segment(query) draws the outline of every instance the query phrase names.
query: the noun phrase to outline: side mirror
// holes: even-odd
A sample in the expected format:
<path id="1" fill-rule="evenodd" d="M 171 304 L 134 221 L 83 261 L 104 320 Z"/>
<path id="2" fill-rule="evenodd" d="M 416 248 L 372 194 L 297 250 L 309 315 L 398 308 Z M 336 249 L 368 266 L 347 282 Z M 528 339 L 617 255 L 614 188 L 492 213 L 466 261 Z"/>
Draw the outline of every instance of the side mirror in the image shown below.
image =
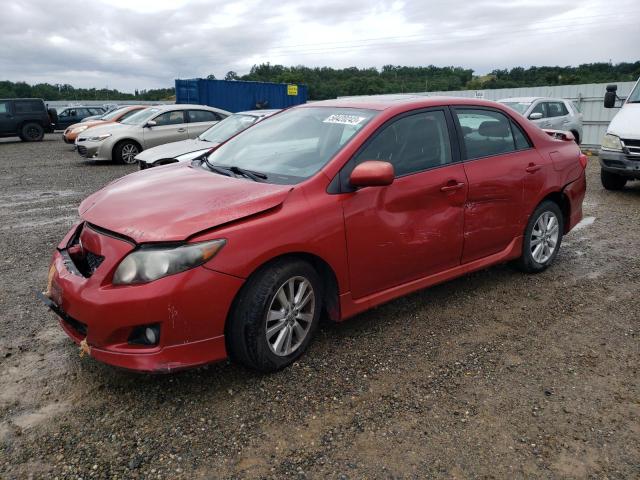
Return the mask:
<path id="1" fill-rule="evenodd" d="M 153 120 L 148 120 L 144 126 L 146 128 L 150 128 L 157 125 L 157 122 Z"/>
<path id="2" fill-rule="evenodd" d="M 355 187 L 380 186 L 387 186 L 393 183 L 395 177 L 394 166 L 388 162 L 371 160 L 369 161 L 365 161 L 356 166 L 352 172 L 349 180 L 351 185 Z"/>
<path id="3" fill-rule="evenodd" d="M 604 108 L 614 108 L 617 97 L 617 85 L 613 84 L 606 86 L 606 92 L 604 98 Z"/>
<path id="4" fill-rule="evenodd" d="M 543 118 L 543 114 L 539 112 L 533 112 L 535 113 L 531 113 L 528 118 L 531 120 L 538 120 Z"/>

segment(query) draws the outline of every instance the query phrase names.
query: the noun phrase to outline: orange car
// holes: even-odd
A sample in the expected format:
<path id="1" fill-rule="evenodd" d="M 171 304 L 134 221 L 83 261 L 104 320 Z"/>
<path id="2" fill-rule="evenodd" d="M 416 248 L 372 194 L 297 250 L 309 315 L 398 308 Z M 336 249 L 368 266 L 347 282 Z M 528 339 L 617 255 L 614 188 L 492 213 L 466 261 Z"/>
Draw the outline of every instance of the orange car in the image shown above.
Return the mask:
<path id="1" fill-rule="evenodd" d="M 87 121 L 74 124 L 65 129 L 63 136 L 64 141 L 69 144 L 73 144 L 77 136 L 82 132 L 91 127 L 104 124 L 120 122 L 137 112 L 148 107 L 149 106 L 137 105 L 131 106 L 124 106 L 116 109 L 106 114 L 98 120 Z"/>

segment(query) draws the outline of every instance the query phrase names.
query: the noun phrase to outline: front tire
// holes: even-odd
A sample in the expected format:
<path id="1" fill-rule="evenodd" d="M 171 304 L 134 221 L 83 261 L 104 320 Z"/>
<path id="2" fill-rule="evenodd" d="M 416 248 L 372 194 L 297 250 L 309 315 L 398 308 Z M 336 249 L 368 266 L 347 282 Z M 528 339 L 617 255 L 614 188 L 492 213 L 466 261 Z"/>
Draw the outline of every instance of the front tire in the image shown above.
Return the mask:
<path id="1" fill-rule="evenodd" d="M 317 328 L 322 307 L 322 283 L 315 269 L 305 261 L 284 259 L 275 262 L 263 268 L 250 277 L 235 302 L 225 332 L 227 347 L 231 359 L 251 368 L 265 372 L 273 372 L 288 366 L 300 357 L 307 347 Z"/>
<path id="2" fill-rule="evenodd" d="M 44 137 L 44 129 L 40 124 L 32 122 L 28 122 L 21 127 L 20 134 L 20 139 L 26 142 L 31 142 L 42 141 Z"/>
<path id="3" fill-rule="evenodd" d="M 128 140 L 124 140 L 118 143 L 117 143 L 113 150 L 113 159 L 118 163 L 127 164 L 131 165 L 137 163 L 135 156 L 139 154 L 141 150 L 140 146 L 135 142 Z"/>
<path id="4" fill-rule="evenodd" d="M 562 213 L 559 207 L 556 203 L 547 200 L 541 203 L 531 215 L 524 234 L 522 255 L 516 263 L 519 269 L 528 273 L 539 273 L 549 267 L 556 257 L 560 248 L 564 229 L 564 221 Z"/>
<path id="5" fill-rule="evenodd" d="M 604 188 L 612 191 L 621 190 L 626 184 L 627 178 L 617 174 L 601 169 L 601 182 Z"/>

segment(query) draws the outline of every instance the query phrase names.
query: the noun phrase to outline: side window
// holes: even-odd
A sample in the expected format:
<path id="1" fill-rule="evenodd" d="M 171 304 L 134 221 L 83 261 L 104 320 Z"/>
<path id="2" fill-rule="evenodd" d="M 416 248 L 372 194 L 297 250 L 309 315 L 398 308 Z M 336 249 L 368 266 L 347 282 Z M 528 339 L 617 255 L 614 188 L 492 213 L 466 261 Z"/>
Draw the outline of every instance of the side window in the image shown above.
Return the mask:
<path id="1" fill-rule="evenodd" d="M 89 108 L 90 115 L 103 115 L 104 113 L 104 111 L 100 109 L 96 108 Z"/>
<path id="2" fill-rule="evenodd" d="M 521 150 L 531 148 L 531 144 L 529 140 L 519 125 L 518 125 L 513 121 L 511 121 L 511 126 L 514 139 L 515 145 L 516 150 Z"/>
<path id="3" fill-rule="evenodd" d="M 439 110 L 414 114 L 403 117 L 384 127 L 366 147 L 357 155 L 355 164 L 370 160 L 380 160 L 387 161 L 393 164 L 397 177 L 448 164 L 452 162 L 452 156 L 449 135 L 444 111 Z"/>
<path id="4" fill-rule="evenodd" d="M 83 118 L 91 115 L 88 109 L 84 108 L 80 108 L 76 109 L 76 114 L 79 118 Z"/>
<path id="5" fill-rule="evenodd" d="M 8 114 L 9 112 L 9 106 L 8 102 L 0 102 L 0 114 Z"/>
<path id="6" fill-rule="evenodd" d="M 220 120 L 219 116 L 215 113 L 210 111 L 202 110 L 189 110 L 188 113 L 189 123 L 204 122 L 214 122 Z"/>
<path id="7" fill-rule="evenodd" d="M 459 108 L 455 112 L 463 132 L 463 139 L 466 150 L 467 159 L 473 159 L 502 154 L 511 152 L 516 150 L 516 146 L 511 129 L 511 121 L 503 114 L 496 111 L 487 110 Z"/>
<path id="8" fill-rule="evenodd" d="M 535 113 L 540 113 L 542 114 L 542 118 L 544 118 L 548 117 L 546 102 L 539 102 L 532 110 L 529 115 Z"/>
<path id="9" fill-rule="evenodd" d="M 555 117 L 568 115 L 568 110 L 563 102 L 547 102 L 548 116 L 551 117 Z"/>
<path id="10" fill-rule="evenodd" d="M 23 101 L 16 101 L 14 105 L 15 111 L 17 114 L 26 113 L 30 113 L 39 112 L 43 111 L 42 103 L 37 101 L 29 100 Z"/>
<path id="11" fill-rule="evenodd" d="M 181 109 L 177 111 L 172 111 L 164 113 L 154 118 L 154 120 L 158 126 L 165 125 L 172 125 L 185 123 L 184 120 L 184 113 Z"/>

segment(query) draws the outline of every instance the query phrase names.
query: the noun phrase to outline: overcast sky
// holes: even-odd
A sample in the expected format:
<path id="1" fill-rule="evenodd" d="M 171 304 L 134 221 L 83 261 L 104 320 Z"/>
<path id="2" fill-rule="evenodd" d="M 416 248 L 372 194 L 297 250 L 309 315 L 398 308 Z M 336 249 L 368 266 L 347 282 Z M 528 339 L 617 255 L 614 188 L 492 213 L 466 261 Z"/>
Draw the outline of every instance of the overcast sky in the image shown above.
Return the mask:
<path id="1" fill-rule="evenodd" d="M 246 74 L 253 64 L 268 62 L 287 65 L 380 67 L 385 64 L 412 65 L 462 66 L 483 74 L 497 68 L 538 65 L 567 65 L 610 60 L 614 62 L 640 60 L 640 3 L 636 0 L 415 0 L 377 2 L 370 0 L 316 0 L 312 2 L 283 0 L 208 1 L 200 0 L 22 0 L 1 2 L 0 11 L 0 79 L 70 84 L 82 87 L 111 87 L 125 91 L 172 86 L 174 78 L 192 78 L 212 73 L 221 79 L 229 69 Z"/>

